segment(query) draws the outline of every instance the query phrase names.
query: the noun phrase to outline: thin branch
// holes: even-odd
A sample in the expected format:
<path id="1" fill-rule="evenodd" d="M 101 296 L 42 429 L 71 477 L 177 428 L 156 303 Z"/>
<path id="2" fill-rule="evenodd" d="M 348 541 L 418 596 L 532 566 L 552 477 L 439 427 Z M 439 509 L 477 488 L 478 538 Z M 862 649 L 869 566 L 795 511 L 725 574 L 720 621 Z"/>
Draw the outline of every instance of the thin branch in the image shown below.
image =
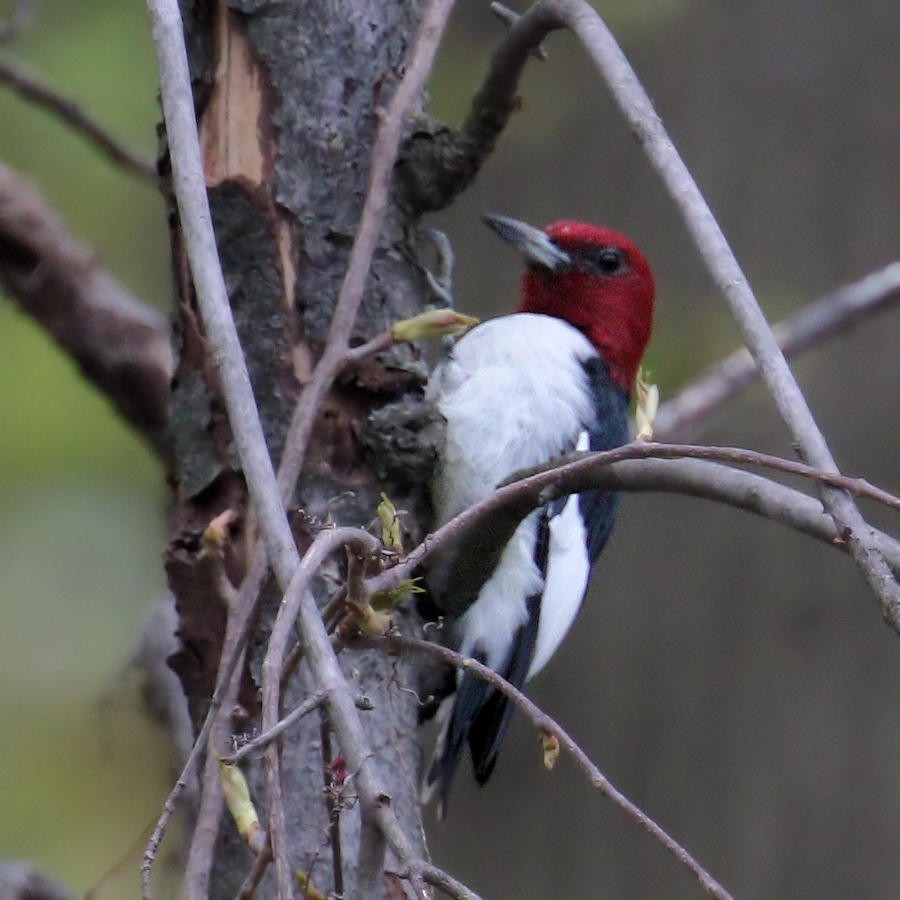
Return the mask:
<path id="1" fill-rule="evenodd" d="M 216 751 L 225 748 L 232 731 L 231 711 L 236 704 L 240 689 L 241 669 L 238 665 L 229 675 L 221 701 L 224 715 L 214 714 L 213 725 L 207 742 L 212 751 L 208 753 L 201 782 L 202 787 L 185 868 L 182 890 L 185 900 L 200 900 L 208 896 L 210 867 L 224 804 L 224 796 L 220 774 L 220 762 Z M 227 611 L 226 626 L 217 675 L 221 673 L 230 652 L 237 642 L 244 627 L 243 612 L 246 605 L 226 575 L 221 555 L 217 553 L 211 561 L 216 567 L 217 596 L 223 599 Z"/>
<path id="2" fill-rule="evenodd" d="M 230 313 L 207 205 L 179 11 L 173 0 L 148 0 L 159 64 L 164 110 L 171 149 L 176 196 L 200 308 L 224 388 L 226 404 L 250 492 L 256 505 L 266 549 L 279 582 L 284 589 L 300 561 L 285 519 L 280 496 L 291 492 L 302 463 L 314 415 L 342 362 L 387 203 L 387 189 L 406 113 L 421 93 L 453 1 L 434 0 L 425 11 L 405 74 L 382 121 L 373 156 L 370 186 L 347 274 L 339 296 L 326 349 L 312 380 L 299 401 L 276 485 L 262 435 L 245 366 Z M 318 683 L 340 671 L 311 596 L 301 594 L 301 630 L 307 643 L 316 649 Z M 329 692 L 329 713 L 345 754 L 368 758 L 365 736 L 353 705 L 340 702 L 347 690 Z M 399 859 L 409 859 L 409 846 L 391 810 L 382 804 L 379 821 Z M 280 887 L 289 893 L 292 889 L 290 869 L 273 833 L 273 840 Z M 370 791 L 363 803 L 363 813 L 383 795 L 373 778 L 365 779 Z M 152 855 L 141 869 L 144 897 L 149 897 Z M 348 750 L 341 735 L 360 741 Z"/>
<path id="3" fill-rule="evenodd" d="M 158 178 L 155 165 L 151 160 L 127 147 L 94 118 L 83 110 L 77 102 L 44 82 L 21 66 L 8 60 L 0 59 L 0 82 L 9 86 L 23 98 L 49 112 L 86 139 L 112 162 L 130 173 L 157 184 Z"/>
<path id="4" fill-rule="evenodd" d="M 708 895 L 719 900 L 728 900 L 731 896 L 690 854 L 649 816 L 633 803 L 612 784 L 582 749 L 556 721 L 544 712 L 519 690 L 491 669 L 477 661 L 440 645 L 416 638 L 393 634 L 385 637 L 359 638 L 359 642 L 366 646 L 379 646 L 390 652 L 395 652 L 397 648 L 431 655 L 464 671 L 472 673 L 505 695 L 525 713 L 539 731 L 551 733 L 574 759 L 596 789 L 648 833 L 677 859 L 679 863 L 691 872 Z"/>
<path id="5" fill-rule="evenodd" d="M 381 112 L 378 131 L 373 149 L 367 194 L 346 272 L 335 307 L 325 348 L 309 382 L 301 394 L 291 420 L 279 474 L 279 486 L 290 495 L 301 469 L 318 409 L 338 374 L 345 365 L 353 326 L 363 295 L 366 281 L 386 213 L 391 180 L 407 115 L 424 90 L 450 12 L 456 0 L 431 0 L 424 13 L 405 67 L 405 74 L 386 109 Z"/>
<path id="6" fill-rule="evenodd" d="M 588 454 L 571 462 L 558 462 L 540 472 L 505 485 L 447 522 L 430 535 L 399 564 L 368 580 L 367 587 L 371 595 L 395 589 L 435 552 L 477 526 L 499 543 L 505 542 L 523 518 L 533 509 L 565 494 L 594 489 L 620 490 L 636 492 L 657 491 L 679 493 L 716 501 L 771 519 L 843 550 L 847 549 L 845 540 L 828 517 L 823 516 L 820 502 L 806 494 L 756 475 L 706 461 L 693 459 L 669 460 L 635 459 L 639 456 L 651 457 L 654 451 L 641 444 L 632 444 L 609 452 Z M 889 561 L 894 571 L 900 574 L 900 543 L 890 536 L 869 527 L 868 536 Z M 484 526 L 486 517 L 491 517 L 490 529 Z"/>
<path id="7" fill-rule="evenodd" d="M 507 7 L 500 3 L 490 3 L 490 10 L 496 17 L 508 27 L 513 26 L 518 19 L 519 15 Z M 540 61 L 547 61 L 548 55 L 543 47 L 539 46 L 531 51 L 531 55 Z"/>
<path id="8" fill-rule="evenodd" d="M 387 329 L 361 345 L 348 349 L 337 370 L 339 372 L 348 365 L 362 361 L 390 349 L 396 342 L 392 330 Z"/>
<path id="9" fill-rule="evenodd" d="M 407 202 L 420 213 L 443 209 L 468 186 L 493 150 L 499 136 L 519 105 L 516 94 L 518 82 L 529 56 L 540 52 L 540 39 L 535 40 L 530 28 L 524 28 L 502 11 L 499 15 L 511 26 L 490 60 L 488 72 L 481 87 L 473 99 L 470 111 L 459 130 L 415 133 L 404 148 L 400 172 L 407 195 Z"/>
<path id="10" fill-rule="evenodd" d="M 491 96 L 491 109 L 495 114 L 511 103 L 528 54 L 553 30 L 567 28 L 579 39 L 607 85 L 622 114 L 673 198 L 711 275 L 725 297 L 735 321 L 802 459 L 821 471 L 838 471 L 835 461 L 744 274 L 710 208 L 674 146 L 641 83 L 615 39 L 595 9 L 583 0 L 541 0 L 515 22 L 492 60 L 491 73 L 479 93 Z M 868 527 L 850 497 L 840 490 L 822 484 L 819 494 L 838 531 L 847 536 L 848 550 L 880 603 L 884 618 L 900 633 L 900 587 L 886 562 L 868 537 Z"/>
<path id="11" fill-rule="evenodd" d="M 216 686 L 210 701 L 208 712 L 181 772 L 165 801 L 159 817 L 144 852 L 141 867 L 142 897 L 149 897 L 153 868 L 160 845 L 182 794 L 193 778 L 200 760 L 207 748 L 210 736 L 217 723 L 217 718 L 222 709 L 234 674 L 240 661 L 254 621 L 255 609 L 259 596 L 259 586 L 267 570 L 267 559 L 264 553 L 256 556 L 250 572 L 246 577 L 238 593 L 235 605 L 238 610 L 243 610 L 242 622 L 234 646 L 230 652 L 224 646 L 218 673 Z"/>
<path id="12" fill-rule="evenodd" d="M 853 283 L 840 288 L 807 305 L 794 316 L 775 325 L 773 331 L 785 356 L 792 358 L 853 327 L 863 320 L 892 307 L 900 300 L 900 262 L 896 262 Z M 715 364 L 660 407 L 655 426 L 656 433 L 667 440 L 678 440 L 692 433 L 759 377 L 759 372 L 748 351 L 742 348 Z"/>
<path id="13" fill-rule="evenodd" d="M 90 382 L 102 392 L 166 462 L 171 454 L 168 432 L 169 387 L 173 364 L 166 321 L 160 313 L 142 302 L 100 265 L 96 254 L 75 240 L 58 214 L 51 210 L 31 185 L 0 162 L 0 283 L 23 311 L 39 323 L 78 364 Z"/>
<path id="14" fill-rule="evenodd" d="M 322 626 L 322 620 L 308 586 L 324 560 L 335 550 L 353 543 L 355 552 L 372 555 L 380 552 L 380 544 L 372 535 L 359 529 L 334 528 L 319 533 L 299 563 L 285 593 L 272 628 L 262 668 L 262 729 L 268 732 L 279 718 L 281 675 L 286 648 L 296 621 L 305 636 L 315 620 L 325 639 L 324 643 L 308 642 L 306 654 L 320 690 L 325 692 L 333 726 L 350 768 L 358 771 L 357 777 L 367 786 L 369 769 L 365 765 L 369 755 L 362 726 L 355 709 L 348 717 L 347 703 L 353 706 L 348 686 Z M 280 891 L 289 897 L 293 878 L 286 852 L 286 826 L 280 774 L 280 760 L 277 746 L 270 744 L 265 753 L 266 784 L 269 807 L 271 837 Z M 365 788 L 361 785 L 361 802 Z M 371 796 L 382 792 L 379 787 Z"/>
<path id="15" fill-rule="evenodd" d="M 260 883 L 272 859 L 271 844 L 267 842 L 263 850 L 258 853 L 251 869 L 240 888 L 237 895 L 236 900 L 252 900 Z"/>
<path id="16" fill-rule="evenodd" d="M 326 809 L 328 817 L 328 828 L 331 847 L 333 888 L 333 893 L 339 897 L 344 897 L 344 879 L 340 824 L 341 800 L 336 795 L 337 780 L 333 768 L 334 757 L 332 748 L 330 727 L 327 715 L 320 707 L 320 734 Z M 325 695 L 322 691 L 323 700 Z"/>
<path id="17" fill-rule="evenodd" d="M 419 870 L 425 882 L 437 888 L 444 894 L 454 900 L 481 900 L 481 896 L 443 870 L 431 864 L 422 864 Z"/>
<path id="18" fill-rule="evenodd" d="M 815 482 L 840 488 L 855 496 L 867 498 L 900 512 L 900 498 L 872 484 L 866 480 L 829 472 L 823 472 L 805 464 L 746 448 L 648 442 L 641 441 L 627 445 L 611 452 L 611 462 L 617 459 L 645 459 L 649 458 L 668 459 L 688 458 L 721 462 L 734 465 L 756 466 L 799 476 Z"/>
<path id="19" fill-rule="evenodd" d="M 233 754 L 221 757 L 224 764 L 237 764 L 249 756 L 263 749 L 298 721 L 321 706 L 326 698 L 324 690 L 317 690 L 287 715 L 280 720 L 271 728 L 262 733 L 251 741 L 245 744 Z"/>
<path id="20" fill-rule="evenodd" d="M 663 126 L 647 94 L 619 46 L 595 10 L 583 0 L 546 0 L 546 8 L 556 10 L 560 24 L 569 27 L 584 45 L 643 148 L 660 175 L 682 215 L 702 258 L 726 299 L 736 323 L 802 459 L 819 470 L 839 472 L 832 454 L 784 357 L 748 281 L 713 214 Z M 867 537 L 867 525 L 850 497 L 842 491 L 822 484 L 819 494 L 838 531 L 846 535 L 849 552 L 881 604 L 883 616 L 900 633 L 900 586 L 883 557 Z"/>

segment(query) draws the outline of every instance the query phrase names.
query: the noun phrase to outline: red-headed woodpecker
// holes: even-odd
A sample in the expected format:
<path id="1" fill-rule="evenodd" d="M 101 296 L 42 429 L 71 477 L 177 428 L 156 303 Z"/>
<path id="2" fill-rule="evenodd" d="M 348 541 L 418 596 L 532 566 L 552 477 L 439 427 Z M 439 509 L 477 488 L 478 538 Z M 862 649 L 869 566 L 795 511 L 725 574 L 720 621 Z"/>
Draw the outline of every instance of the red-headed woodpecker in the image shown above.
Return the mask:
<path id="1" fill-rule="evenodd" d="M 432 490 L 437 518 L 442 523 L 487 495 L 512 474 L 575 450 L 607 450 L 627 442 L 629 394 L 652 329 L 654 281 L 645 258 L 629 239 L 604 227 L 564 220 L 540 230 L 509 218 L 491 215 L 483 219 L 501 237 L 524 254 L 527 264 L 518 311 L 481 324 L 460 338 L 429 380 L 428 395 L 447 424 Z M 592 567 L 611 533 L 620 497 L 617 493 L 596 491 L 563 498 L 526 516 L 506 545 L 491 555 L 477 533 L 439 560 L 431 572 L 429 583 L 449 618 L 452 639 L 463 655 L 475 657 L 519 687 L 546 665 L 572 624 L 585 594 Z M 476 779 L 483 784 L 491 773 L 513 709 L 503 695 L 470 673 L 461 673 L 454 697 L 445 702 L 445 723 L 426 782 L 439 790 L 443 808 L 465 742 L 469 745 Z"/>

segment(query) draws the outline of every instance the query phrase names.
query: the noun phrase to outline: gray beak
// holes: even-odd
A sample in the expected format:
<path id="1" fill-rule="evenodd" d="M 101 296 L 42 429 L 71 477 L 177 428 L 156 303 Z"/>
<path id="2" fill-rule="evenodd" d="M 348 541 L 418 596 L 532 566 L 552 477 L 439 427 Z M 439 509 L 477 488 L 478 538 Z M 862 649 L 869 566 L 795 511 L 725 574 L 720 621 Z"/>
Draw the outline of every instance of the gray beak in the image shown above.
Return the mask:
<path id="1" fill-rule="evenodd" d="M 569 255 L 555 245 L 543 231 L 527 224 L 509 217 L 491 214 L 483 214 L 482 219 L 497 235 L 524 254 L 529 263 L 553 270 L 571 263 Z"/>

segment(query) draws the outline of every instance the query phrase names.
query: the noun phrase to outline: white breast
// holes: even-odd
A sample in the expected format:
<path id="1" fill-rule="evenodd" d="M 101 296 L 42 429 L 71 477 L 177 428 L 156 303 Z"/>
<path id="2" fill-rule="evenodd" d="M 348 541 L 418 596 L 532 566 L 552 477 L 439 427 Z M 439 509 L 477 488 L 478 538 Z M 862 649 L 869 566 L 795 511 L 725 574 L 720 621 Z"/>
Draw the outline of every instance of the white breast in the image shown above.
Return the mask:
<path id="1" fill-rule="evenodd" d="M 577 330 L 559 319 L 535 314 L 516 314 L 487 321 L 463 337 L 453 348 L 451 356 L 437 368 L 430 381 L 428 393 L 447 422 L 445 445 L 434 489 L 435 508 L 441 523 L 491 492 L 498 483 L 517 470 L 539 464 L 570 448 L 594 413 L 582 363 L 597 354 L 587 339 Z"/>
<path id="2" fill-rule="evenodd" d="M 562 320 L 536 314 L 517 314 L 488 321 L 462 338 L 430 380 L 428 393 L 447 423 L 442 460 L 433 489 L 436 511 L 441 523 L 493 491 L 496 485 L 514 472 L 546 461 L 586 441 L 585 426 L 595 415 L 583 363 L 597 353 L 582 334 Z M 534 560 L 536 526 L 539 512 L 526 517 L 507 546 L 496 569 L 458 625 L 462 654 L 480 653 L 491 668 L 504 667 L 515 631 L 527 620 L 526 598 L 542 590 L 542 576 Z M 584 531 L 574 496 L 551 524 L 550 555 L 536 649 L 529 676 L 545 665 L 565 635 L 580 605 L 589 573 Z"/>

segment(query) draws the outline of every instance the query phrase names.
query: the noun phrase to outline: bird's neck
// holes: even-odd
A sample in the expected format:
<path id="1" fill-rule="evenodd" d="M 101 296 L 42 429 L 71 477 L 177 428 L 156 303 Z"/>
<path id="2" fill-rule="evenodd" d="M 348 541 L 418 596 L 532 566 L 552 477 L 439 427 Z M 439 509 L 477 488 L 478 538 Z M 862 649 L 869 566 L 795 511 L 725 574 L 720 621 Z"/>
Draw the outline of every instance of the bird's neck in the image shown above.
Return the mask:
<path id="1" fill-rule="evenodd" d="M 605 291 L 601 300 L 597 299 L 594 285 L 577 273 L 569 273 L 565 279 L 547 277 L 541 270 L 529 270 L 525 276 L 519 311 L 548 315 L 564 320 L 583 333 L 597 350 L 605 364 L 610 380 L 627 393 L 631 390 L 651 333 L 653 306 L 652 292 L 649 296 L 635 295 L 633 291 L 611 288 Z"/>

